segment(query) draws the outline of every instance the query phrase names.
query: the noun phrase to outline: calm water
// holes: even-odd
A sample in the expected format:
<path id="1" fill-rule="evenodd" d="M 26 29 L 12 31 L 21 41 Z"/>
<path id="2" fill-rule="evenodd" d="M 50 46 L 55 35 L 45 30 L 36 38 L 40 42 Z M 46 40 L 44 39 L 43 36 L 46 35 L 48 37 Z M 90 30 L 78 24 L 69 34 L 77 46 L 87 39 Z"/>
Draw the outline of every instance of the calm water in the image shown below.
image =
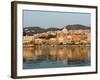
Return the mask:
<path id="1" fill-rule="evenodd" d="M 66 46 L 62 45 L 58 46 L 47 46 L 43 45 L 41 46 L 37 46 L 34 48 L 23 48 L 23 69 L 29 69 L 44 68 L 51 68 L 64 67 L 68 67 L 83 66 L 90 66 L 90 54 L 91 56 L 90 51 L 90 46 L 86 46 L 82 45 L 84 46 L 80 45 L 82 46 L 76 45 L 70 45 Z"/>

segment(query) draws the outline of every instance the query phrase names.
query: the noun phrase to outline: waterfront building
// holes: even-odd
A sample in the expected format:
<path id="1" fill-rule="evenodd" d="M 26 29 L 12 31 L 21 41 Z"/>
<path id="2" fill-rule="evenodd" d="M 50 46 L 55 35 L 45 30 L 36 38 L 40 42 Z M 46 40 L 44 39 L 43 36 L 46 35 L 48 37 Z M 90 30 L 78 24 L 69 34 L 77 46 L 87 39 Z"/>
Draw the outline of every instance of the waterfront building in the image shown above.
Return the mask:
<path id="1" fill-rule="evenodd" d="M 57 43 L 57 39 L 55 38 L 51 38 L 48 40 L 48 44 L 51 45 L 56 45 Z"/>
<path id="2" fill-rule="evenodd" d="M 43 44 L 44 44 L 46 40 L 44 39 L 38 39 L 40 38 L 34 40 L 35 45 L 36 44 L 40 44 L 38 45 Z"/>
<path id="3" fill-rule="evenodd" d="M 32 41 L 33 40 L 33 36 L 23 36 L 23 43 L 28 43 Z"/>

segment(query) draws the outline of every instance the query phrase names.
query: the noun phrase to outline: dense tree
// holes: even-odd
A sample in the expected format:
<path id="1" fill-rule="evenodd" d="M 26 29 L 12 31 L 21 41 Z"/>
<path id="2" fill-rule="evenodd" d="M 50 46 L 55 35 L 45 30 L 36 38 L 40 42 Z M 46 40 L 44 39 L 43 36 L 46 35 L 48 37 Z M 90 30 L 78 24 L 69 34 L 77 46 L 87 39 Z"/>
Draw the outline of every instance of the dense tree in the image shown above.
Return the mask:
<path id="1" fill-rule="evenodd" d="M 26 32 L 23 32 L 23 36 L 26 36 Z"/>

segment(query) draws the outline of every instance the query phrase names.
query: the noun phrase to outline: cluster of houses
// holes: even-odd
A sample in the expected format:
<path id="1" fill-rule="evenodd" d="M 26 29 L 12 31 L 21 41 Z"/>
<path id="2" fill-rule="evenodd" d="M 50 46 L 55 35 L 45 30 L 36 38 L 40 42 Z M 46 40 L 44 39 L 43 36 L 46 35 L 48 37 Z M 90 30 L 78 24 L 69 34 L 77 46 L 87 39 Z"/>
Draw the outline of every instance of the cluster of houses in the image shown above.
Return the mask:
<path id="1" fill-rule="evenodd" d="M 68 30 L 65 28 L 61 29 L 63 30 L 54 31 L 50 31 L 41 33 L 33 34 L 33 36 L 27 36 L 27 35 L 23 37 L 23 44 L 28 44 L 39 45 L 43 44 L 50 45 L 56 45 L 61 44 L 59 45 L 72 44 L 90 44 L 91 42 L 91 38 L 90 29 L 80 30 Z"/>

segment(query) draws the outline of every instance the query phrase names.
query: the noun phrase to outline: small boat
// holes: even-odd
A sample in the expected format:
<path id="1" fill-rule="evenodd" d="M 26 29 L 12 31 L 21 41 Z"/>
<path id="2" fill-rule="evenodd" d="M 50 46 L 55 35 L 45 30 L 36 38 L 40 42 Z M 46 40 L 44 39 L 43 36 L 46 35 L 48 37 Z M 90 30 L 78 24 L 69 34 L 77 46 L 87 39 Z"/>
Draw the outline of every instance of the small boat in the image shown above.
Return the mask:
<path id="1" fill-rule="evenodd" d="M 34 48 L 35 46 L 31 44 L 27 44 L 29 45 L 23 45 L 24 48 Z"/>

